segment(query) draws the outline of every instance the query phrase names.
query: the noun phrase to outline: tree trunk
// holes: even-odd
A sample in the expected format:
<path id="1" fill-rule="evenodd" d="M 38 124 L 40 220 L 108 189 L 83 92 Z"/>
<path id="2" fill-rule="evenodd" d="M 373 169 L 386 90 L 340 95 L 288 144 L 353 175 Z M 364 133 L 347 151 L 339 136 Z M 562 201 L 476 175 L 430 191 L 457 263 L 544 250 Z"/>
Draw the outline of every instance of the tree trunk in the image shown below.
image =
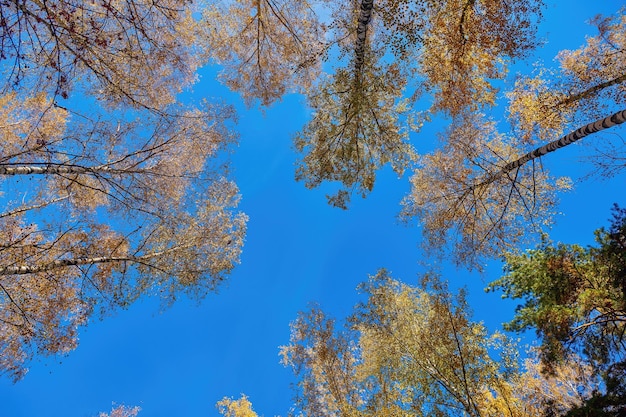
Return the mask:
<path id="1" fill-rule="evenodd" d="M 128 256 L 111 256 L 89 257 L 84 257 L 64 259 L 59 259 L 38 265 L 19 265 L 0 267 L 0 276 L 33 274 L 57 269 L 70 266 L 77 266 L 98 264 L 102 263 L 119 262 L 145 263 L 149 260 L 175 251 L 191 247 L 193 245 L 182 245 L 170 248 L 165 250 L 138 256 L 126 255 Z"/>
<path id="2" fill-rule="evenodd" d="M 112 262 L 135 261 L 140 261 L 143 257 L 122 256 L 120 257 L 102 257 L 82 258 L 62 259 L 39 265 L 28 265 L 8 266 L 0 268 L 0 276 L 33 274 L 52 270 L 69 266 L 78 266 Z"/>
<path id="3" fill-rule="evenodd" d="M 476 188 L 490 184 L 499 179 L 506 174 L 520 167 L 528 162 L 569 145 L 587 136 L 626 122 L 626 110 L 621 110 L 612 115 L 588 124 L 556 140 L 538 148 L 526 154 L 520 158 L 507 164 L 494 174 L 488 175 L 486 179 L 471 188 Z"/>
<path id="4" fill-rule="evenodd" d="M 355 69 L 358 74 L 360 72 L 364 62 L 366 39 L 368 26 L 371 20 L 373 5 L 374 0 L 362 0 L 361 3 L 357 29 L 357 37 L 355 47 Z"/>
<path id="5" fill-rule="evenodd" d="M 0 175 L 33 175 L 38 174 L 42 175 L 51 174 L 74 174 L 119 173 L 117 174 L 124 173 L 128 174 L 145 172 L 145 170 L 118 169 L 114 169 L 107 165 L 101 165 L 90 167 L 75 165 L 55 164 L 32 164 L 28 165 L 8 164 L 0 164 Z"/>

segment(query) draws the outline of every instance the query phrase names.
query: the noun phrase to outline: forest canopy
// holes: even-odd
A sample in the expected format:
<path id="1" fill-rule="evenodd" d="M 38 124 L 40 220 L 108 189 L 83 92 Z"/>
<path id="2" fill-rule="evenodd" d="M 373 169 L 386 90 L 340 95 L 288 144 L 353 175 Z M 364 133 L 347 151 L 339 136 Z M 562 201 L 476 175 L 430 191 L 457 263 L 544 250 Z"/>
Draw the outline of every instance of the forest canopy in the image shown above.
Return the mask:
<path id="1" fill-rule="evenodd" d="M 281 349 L 282 363 L 294 371 L 295 394 L 291 416 L 420 415 L 621 415 L 626 400 L 624 342 L 626 317 L 625 210 L 616 204 L 610 226 L 597 230 L 595 245 L 551 242 L 550 228 L 559 218 L 561 196 L 585 181 L 620 177 L 626 164 L 622 125 L 626 122 L 626 6 L 591 19 L 587 37 L 576 47 L 559 51 L 550 63 L 534 60 L 545 41 L 539 31 L 547 5 L 541 0 L 199 0 L 101 0 L 15 0 L 0 4 L 0 174 L 3 206 L 0 215 L 0 373 L 19 384 L 34 358 L 68 354 L 77 348 L 80 328 L 151 298 L 168 308 L 180 299 L 197 302 L 219 291 L 241 260 L 249 218 L 239 207 L 241 195 L 230 166 L 239 144 L 235 95 L 242 101 L 241 110 L 269 112 L 294 92 L 305 107 L 306 119 L 292 135 L 292 178 L 307 189 L 323 189 L 330 206 L 351 212 L 355 196 L 368 197 L 379 187 L 381 173 L 393 171 L 406 185 L 397 215 L 404 225 L 417 225 L 422 235 L 412 252 L 427 269 L 416 284 L 397 280 L 384 268 L 359 286 L 361 299 L 342 327 L 319 306 L 300 313 L 291 324 L 291 339 Z M 502 260 L 505 273 L 487 288 L 522 302 L 504 331 L 535 330 L 538 346 L 528 354 L 509 337 L 474 320 L 465 289 L 439 268 L 441 261 L 472 271 Z M 310 251 L 276 203 L 262 243 L 285 259 L 275 238 L 281 235 L 301 251 L 289 262 L 326 275 L 322 252 L 331 250 L 357 264 L 367 255 L 354 252 L 355 241 L 336 248 L 328 231 L 328 243 Z M 247 395 L 237 398 L 226 396 L 216 406 L 227 417 L 257 416 Z M 192 91 L 207 74 L 235 94 L 218 93 Z M 136 416 L 139 407 L 113 406 L 110 416 Z M 587 167 L 567 154 L 580 143 Z M 272 136 L 271 127 L 258 122 L 254 134 Z M 211 332 L 217 340 L 235 337 L 234 330 Z M 359 227 L 373 230 L 380 219 L 372 216 Z M 288 268 L 282 260 L 269 268 L 274 275 Z M 266 172 L 254 172 L 259 179 L 272 175 L 272 160 Z M 263 290 L 277 291 L 270 277 Z M 375 245 L 391 245 L 385 235 Z M 337 224 L 318 224 L 320 231 Z M 298 200 L 289 194 L 280 202 Z"/>
<path id="2" fill-rule="evenodd" d="M 144 295 L 159 295 L 167 305 L 184 293 L 198 299 L 213 291 L 239 260 L 247 216 L 237 211 L 238 188 L 212 159 L 236 140 L 228 125 L 234 110 L 217 100 L 191 105 L 178 100 L 179 93 L 194 82 L 196 70 L 203 62 L 198 22 L 186 1 L 130 2 L 34 1 L 2 2 L 0 25 L 0 64 L 5 77 L 0 89 L 0 174 L 5 195 L 0 224 L 3 244 L 0 254 L 0 372 L 19 380 L 27 370 L 26 363 L 37 353 L 49 354 L 66 353 L 77 347 L 77 327 L 86 324 L 91 316 L 127 306 Z"/>

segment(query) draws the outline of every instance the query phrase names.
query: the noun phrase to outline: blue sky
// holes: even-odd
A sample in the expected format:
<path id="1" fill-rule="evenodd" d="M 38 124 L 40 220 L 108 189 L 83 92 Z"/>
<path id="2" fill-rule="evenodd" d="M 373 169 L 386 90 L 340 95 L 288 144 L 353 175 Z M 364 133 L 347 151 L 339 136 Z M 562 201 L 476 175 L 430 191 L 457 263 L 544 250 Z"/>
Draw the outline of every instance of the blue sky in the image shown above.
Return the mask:
<path id="1" fill-rule="evenodd" d="M 290 138 L 305 124 L 308 115 L 301 96 L 291 95 L 262 114 L 256 110 L 246 110 L 236 96 L 214 81 L 216 68 L 202 70 L 200 83 L 194 87 L 194 97 L 221 97 L 238 106 L 240 143 L 232 154 L 233 174 L 242 194 L 241 209 L 249 215 L 248 233 L 240 264 L 217 294 L 210 295 L 199 305 L 182 300 L 161 314 L 157 300 L 143 300 L 125 311 L 118 311 L 101 321 L 94 321 L 81 331 L 79 348 L 66 357 L 36 359 L 25 378 L 16 384 L 5 378 L 0 380 L 0 417 L 88 417 L 112 409 L 112 403 L 141 406 L 141 417 L 179 416 L 198 417 L 218 416 L 215 403 L 225 396 L 247 394 L 260 416 L 287 415 L 291 402 L 292 371 L 279 364 L 278 347 L 289 342 L 289 323 L 312 302 L 318 302 L 327 313 L 339 318 L 347 316 L 358 299 L 355 286 L 384 266 L 398 279 L 414 283 L 425 261 L 418 248 L 420 230 L 397 223 L 400 199 L 408 192 L 408 176 L 399 179 L 388 167 L 380 173 L 374 190 L 366 200 L 355 196 L 348 212 L 327 206 L 324 187 L 311 191 L 293 180 L 295 155 Z M 561 212 L 552 234 L 554 241 L 591 243 L 593 230 L 606 224 L 612 202 L 623 203 L 624 177 L 611 180 L 586 182 L 562 197 Z M 584 23 L 597 13 L 612 13 L 625 3 L 621 0 L 590 1 L 549 0 L 540 33 L 548 42 L 537 54 L 548 64 L 559 49 L 577 48 L 594 29 Z M 513 304 L 502 301 L 497 294 L 484 294 L 485 282 L 497 278 L 502 266 L 494 262 L 484 277 L 442 265 L 453 286 L 467 285 L 476 318 L 495 330 L 512 315 Z M 554 172 L 564 175 L 578 170 L 580 146 L 549 156 L 544 163 Z M 416 145 L 433 140 L 441 126 L 431 125 L 413 138 Z M 518 64 L 515 71 L 527 71 L 530 65 Z"/>

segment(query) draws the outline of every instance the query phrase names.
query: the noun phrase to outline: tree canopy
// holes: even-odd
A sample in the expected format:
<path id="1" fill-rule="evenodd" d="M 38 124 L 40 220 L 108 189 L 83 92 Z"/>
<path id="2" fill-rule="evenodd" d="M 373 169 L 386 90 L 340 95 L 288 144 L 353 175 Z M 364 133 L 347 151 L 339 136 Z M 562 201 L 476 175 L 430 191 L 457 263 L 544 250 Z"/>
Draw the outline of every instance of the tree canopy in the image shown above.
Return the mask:
<path id="1" fill-rule="evenodd" d="M 593 410 L 613 415 L 623 413 L 626 402 L 626 316 L 625 255 L 626 211 L 616 206 L 610 228 L 596 230 L 597 247 L 582 247 L 578 245 L 554 244 L 546 242 L 536 249 L 521 254 L 511 253 L 506 256 L 506 275 L 490 284 L 489 290 L 503 290 L 503 297 L 524 300 L 524 304 L 518 306 L 514 319 L 505 325 L 505 329 L 516 331 L 535 329 L 541 342 L 540 349 L 542 362 L 547 372 L 551 372 L 556 365 L 573 357 L 583 360 L 605 381 L 606 393 L 595 393 L 594 398 L 581 409 Z"/>
<path id="2" fill-rule="evenodd" d="M 177 95 L 194 81 L 196 69 L 204 62 L 202 33 L 192 6 L 186 1 L 124 2 L 25 1 L 3 3 L 0 18 L 0 64 L 6 79 L 0 87 L 0 175 L 6 195 L 0 217 L 2 248 L 0 252 L 0 352 L 0 371 L 18 379 L 27 371 L 26 364 L 35 353 L 65 353 L 77 347 L 77 329 L 94 314 L 125 306 L 144 295 L 159 295 L 166 305 L 184 293 L 197 299 L 214 290 L 238 261 L 245 231 L 246 216 L 236 211 L 239 192 L 215 158 L 236 140 L 227 124 L 234 114 L 230 106 L 207 100 L 199 106 L 178 101 Z"/>
<path id="3" fill-rule="evenodd" d="M 426 0 L 378 1 L 301 2 L 302 19 L 295 19 L 294 6 L 260 2 L 228 3 L 232 7 L 251 7 L 241 16 L 223 11 L 214 15 L 219 29 L 215 33 L 232 33 L 221 39 L 213 54 L 214 60 L 224 65 L 228 84 L 242 91 L 248 104 L 254 96 L 267 106 L 291 87 L 305 95 L 313 118 L 294 138 L 295 149 L 303 156 L 296 166 L 296 178 L 312 189 L 324 183 L 338 183 L 339 191 L 328 196 L 330 204 L 347 209 L 352 194 L 366 195 L 373 189 L 377 172 L 387 164 L 399 175 L 410 171 L 412 189 L 403 201 L 402 218 L 421 224 L 427 248 L 450 250 L 457 262 L 477 268 L 482 257 L 493 257 L 543 230 L 553 220 L 559 193 L 572 187 L 570 179 L 551 176 L 539 159 L 589 135 L 610 129 L 624 122 L 624 59 L 624 10 L 593 20 L 599 32 L 577 50 L 560 52 L 557 58 L 561 69 L 548 69 L 537 63 L 535 74 L 520 75 L 504 92 L 500 91 L 511 63 L 527 57 L 540 42 L 535 32 L 542 15 L 542 1 L 430 1 Z M 440 147 L 432 152 L 419 152 L 410 137 L 418 137 L 424 122 L 444 116 L 451 123 L 440 135 Z M 613 152 L 588 153 L 607 175 L 623 166 Z M 489 117 L 505 96 L 509 101 L 504 123 Z M 289 73 L 270 75 L 285 65 L 292 65 Z M 260 56 L 282 64 L 270 65 L 260 61 Z M 276 95 L 263 92 L 271 82 Z M 220 48 L 226 48 L 235 55 L 225 56 Z M 602 150 L 616 145 L 597 145 Z M 288 38 L 295 46 L 285 47 Z"/>
<path id="4" fill-rule="evenodd" d="M 614 16 L 597 19 L 599 35 L 588 38 L 586 45 L 575 51 L 562 51 L 557 58 L 561 66 L 560 71 L 539 68 L 535 77 L 520 75 L 511 91 L 507 92 L 509 133 L 502 132 L 497 123 L 484 114 L 484 110 L 465 112 L 453 119 L 442 138 L 442 148 L 424 156 L 411 179 L 412 189 L 404 201 L 404 217 L 415 218 L 422 224 L 428 246 L 438 248 L 446 246 L 448 240 L 455 242 L 452 246 L 457 262 L 477 266 L 476 256 L 486 255 L 492 257 L 523 242 L 520 238 L 543 230 L 544 225 L 552 222 L 557 201 L 557 192 L 570 189 L 572 184 L 569 178 L 554 178 L 539 158 L 563 148 L 587 136 L 624 123 L 624 83 L 622 60 L 614 58 L 624 55 L 624 8 Z M 619 150 L 613 153 L 589 151 L 586 156 L 608 171 L 619 169 Z M 600 150 L 613 145 L 597 145 Z M 424 192 L 427 187 L 438 192 Z"/>
<path id="5" fill-rule="evenodd" d="M 520 363 L 516 344 L 499 332 L 489 333 L 481 322 L 473 322 L 463 291 L 453 294 L 439 277 L 432 275 L 423 277 L 420 286 L 411 286 L 395 280 L 382 269 L 359 287 L 368 299 L 355 307 L 354 312 L 346 321 L 345 329 L 338 329 L 335 321 L 317 307 L 303 313 L 291 324 L 291 344 L 281 347 L 282 362 L 292 368 L 297 378 L 296 393 L 290 415 L 307 416 L 497 416 L 526 417 L 544 415 L 562 415 L 582 407 L 602 392 L 601 384 L 588 365 L 568 361 L 556 364 L 551 375 L 542 375 L 540 363 L 534 355 Z M 217 404 L 221 412 L 226 417 L 254 416 L 249 400 L 244 395 L 240 400 L 224 399 Z"/>
<path id="6" fill-rule="evenodd" d="M 442 253 L 458 265 L 481 270 L 484 260 L 503 257 L 506 272 L 487 289 L 503 291 L 503 298 L 524 300 L 504 330 L 518 332 L 534 329 L 541 344 L 522 361 L 520 345 L 474 320 L 463 289 L 453 292 L 437 270 L 424 274 L 415 286 L 393 279 L 384 268 L 359 287 L 363 299 L 341 326 L 318 306 L 300 314 L 291 325 L 291 340 L 279 349 L 283 364 L 293 369 L 296 381 L 292 416 L 545 416 L 623 415 L 626 393 L 626 210 L 616 205 L 610 226 L 596 231 L 596 247 L 551 242 L 546 232 L 559 210 L 559 195 L 579 182 L 572 161 L 562 177 L 551 174 L 547 161 L 579 142 L 592 142 L 582 155 L 594 165 L 588 176 L 611 177 L 625 169 L 623 140 L 599 139 L 622 130 L 626 119 L 626 7 L 592 20 L 595 30 L 578 49 L 559 51 L 554 68 L 537 62 L 532 72 L 509 76 L 511 65 L 528 58 L 543 41 L 536 35 L 544 7 L 543 0 L 123 0 L 19 0 L 0 4 L 0 177 L 3 206 L 0 210 L 0 373 L 19 381 L 36 355 L 66 354 L 77 347 L 79 327 L 145 297 L 156 297 L 165 308 L 181 297 L 198 300 L 217 290 L 240 260 L 248 217 L 237 209 L 241 197 L 229 171 L 228 151 L 237 144 L 235 108 L 219 99 L 188 96 L 202 66 L 219 65 L 217 79 L 241 96 L 244 106 L 267 109 L 290 93 L 300 94 L 310 118 L 293 137 L 296 180 L 311 188 L 330 185 L 329 204 L 348 210 L 352 195 L 366 196 L 374 190 L 378 173 L 389 166 L 398 177 L 408 173 L 410 190 L 401 202 L 400 219 L 421 225 L 424 257 Z M 256 417 L 251 401 L 243 394 L 238 400 L 226 396 L 216 406 L 225 417 Z M 116 405 L 109 416 L 136 416 L 140 409 Z M 435 139 L 426 136 L 423 127 L 435 120 L 440 129 Z M 519 249 L 541 238 L 541 245 L 524 253 Z"/>

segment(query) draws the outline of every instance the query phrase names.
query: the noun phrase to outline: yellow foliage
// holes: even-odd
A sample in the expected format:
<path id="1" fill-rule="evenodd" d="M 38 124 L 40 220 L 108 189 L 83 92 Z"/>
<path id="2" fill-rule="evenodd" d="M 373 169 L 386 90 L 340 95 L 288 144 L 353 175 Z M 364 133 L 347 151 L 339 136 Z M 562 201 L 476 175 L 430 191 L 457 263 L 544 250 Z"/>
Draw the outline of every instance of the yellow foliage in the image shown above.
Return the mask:
<path id="1" fill-rule="evenodd" d="M 16 154 L 24 154 L 28 156 L 30 152 L 40 155 L 45 152 L 46 146 L 60 141 L 66 132 L 68 117 L 67 111 L 53 105 L 53 101 L 44 91 L 25 97 L 19 97 L 17 93 L 11 92 L 0 96 L 0 153 L 4 160 Z"/>
<path id="2" fill-rule="evenodd" d="M 356 307 L 355 312 L 347 321 L 349 325 L 344 332 L 334 330 L 334 322 L 317 309 L 302 315 L 292 325 L 291 345 L 282 348 L 284 363 L 292 366 L 298 378 L 298 393 L 295 406 L 300 415 L 371 416 L 457 415 L 461 410 L 471 416 L 483 415 L 487 409 L 495 407 L 494 402 L 511 403 L 513 395 L 504 388 L 514 371 L 504 372 L 505 367 L 511 368 L 512 359 L 503 349 L 503 336 L 499 334 L 489 335 L 481 324 L 469 322 L 466 302 L 462 293 L 455 296 L 447 292 L 446 284 L 434 277 L 427 277 L 419 288 L 403 284 L 390 278 L 384 270 L 359 287 L 369 296 L 367 300 Z M 500 351 L 502 364 L 488 356 L 496 351 Z"/>
<path id="3" fill-rule="evenodd" d="M 0 284 L 4 291 L 1 298 L 0 372 L 19 378 L 26 372 L 25 363 L 37 353 L 64 353 L 76 348 L 78 327 L 85 324 L 92 315 L 125 305 L 146 294 L 160 294 L 166 306 L 182 292 L 199 299 L 214 290 L 238 261 L 245 232 L 246 217 L 236 211 L 238 189 L 210 164 L 218 151 L 234 140 L 224 123 L 234 115 L 230 107 L 205 103 L 198 109 L 177 104 L 177 94 L 196 80 L 195 70 L 206 60 L 206 43 L 200 32 L 204 29 L 194 4 L 185 0 L 74 2 L 28 0 L 3 6 L 3 36 L 2 60 L 7 75 L 0 101 L 0 176 L 14 192 L 0 213 L 4 246 L 0 254 Z"/>
<path id="4" fill-rule="evenodd" d="M 442 149 L 421 157 L 419 167 L 411 178 L 411 193 L 403 200 L 403 216 L 408 219 L 414 216 L 418 218 L 424 230 L 427 248 L 444 248 L 453 249 L 456 261 L 480 268 L 477 261 L 483 256 L 496 256 L 503 250 L 530 238 L 533 232 L 540 232 L 539 224 L 551 218 L 557 190 L 566 190 L 566 180 L 554 181 L 545 169 L 541 170 L 532 164 L 525 165 L 514 171 L 501 175 L 502 167 L 507 163 L 518 158 L 522 144 L 514 139 L 498 133 L 494 123 L 478 115 L 467 115 L 452 123 L 445 135 L 446 142 Z M 454 243 L 449 245 L 451 239 Z"/>
<path id="5" fill-rule="evenodd" d="M 231 89 L 240 93 L 249 106 L 256 99 L 260 99 L 262 105 L 267 106 L 279 99 L 287 92 L 307 88 L 316 74 L 322 41 L 320 25 L 308 1 L 265 0 L 249 1 L 235 1 L 229 0 L 209 5 L 204 12 L 204 19 L 208 24 L 204 33 L 209 55 L 215 62 L 224 66 L 220 77 Z"/>
<path id="6" fill-rule="evenodd" d="M 236 400 L 226 397 L 217 403 L 217 407 L 220 413 L 226 417 L 255 417 L 259 416 L 252 410 L 252 404 L 244 394 L 240 399 Z"/>
<path id="7" fill-rule="evenodd" d="M 305 181 L 307 188 L 317 187 L 324 181 L 339 181 L 343 189 L 335 196 L 329 198 L 331 204 L 345 209 L 351 193 L 366 195 L 373 189 L 377 171 L 388 163 L 399 176 L 409 167 L 415 155 L 415 151 L 409 142 L 408 128 L 400 126 L 400 120 L 407 115 L 407 102 L 400 99 L 405 82 L 396 66 L 367 61 L 358 73 L 347 69 L 338 69 L 334 77 L 324 81 L 309 91 L 309 104 L 314 112 L 313 118 L 294 138 L 296 151 L 306 154 L 296 167 L 296 179 Z"/>
<path id="8" fill-rule="evenodd" d="M 585 45 L 576 50 L 562 50 L 555 59 L 560 63 L 560 71 L 546 69 L 539 66 L 535 76 L 522 76 L 516 83 L 513 90 L 507 94 L 510 101 L 510 119 L 516 130 L 525 141 L 532 144 L 555 140 L 569 127 L 587 123 L 592 120 L 606 116 L 608 104 L 617 104 L 626 102 L 626 66 L 624 56 L 626 49 L 626 8 L 622 8 L 615 16 L 608 18 L 597 17 L 594 22 L 598 27 L 600 34 L 587 38 Z"/>
<path id="9" fill-rule="evenodd" d="M 506 74 L 506 67 L 508 59 L 525 56 L 535 45 L 533 16 L 540 15 L 540 2 L 533 0 L 506 2 L 495 0 L 479 1 L 452 0 L 430 4 L 426 12 L 427 28 L 423 37 L 423 48 L 420 55 L 418 72 L 422 73 L 425 78 L 423 85 L 434 94 L 433 111 L 442 111 L 454 116 L 468 110 L 474 111 L 494 104 L 496 91 L 488 79 L 502 79 Z"/>

